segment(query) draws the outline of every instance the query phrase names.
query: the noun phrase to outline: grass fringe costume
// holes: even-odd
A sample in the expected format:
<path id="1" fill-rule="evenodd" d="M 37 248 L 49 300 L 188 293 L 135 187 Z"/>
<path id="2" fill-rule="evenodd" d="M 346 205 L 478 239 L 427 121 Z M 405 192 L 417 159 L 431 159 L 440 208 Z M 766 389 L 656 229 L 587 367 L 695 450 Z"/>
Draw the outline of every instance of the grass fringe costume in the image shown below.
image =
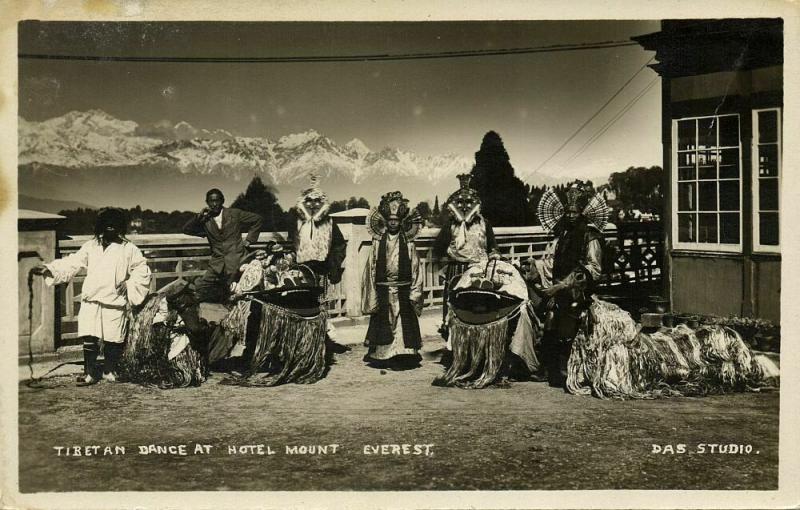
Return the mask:
<path id="1" fill-rule="evenodd" d="M 278 254 L 264 261 L 255 260 L 246 265 L 236 291 L 239 300 L 214 334 L 224 336 L 224 340 L 211 343 L 224 346 L 212 359 L 225 355 L 235 343 L 244 341 L 246 345 L 243 374 L 228 376 L 222 383 L 246 386 L 272 386 L 288 383 L 306 384 L 313 383 L 324 377 L 326 370 L 326 350 L 327 314 L 320 305 L 319 296 L 321 291 L 316 275 L 309 268 L 294 264 L 292 256 Z"/>
<path id="2" fill-rule="evenodd" d="M 207 370 L 204 352 L 204 330 L 187 326 L 187 322 L 196 326 L 188 314 L 197 313 L 196 305 L 191 309 L 192 303 L 187 304 L 186 299 L 192 300 L 186 288 L 185 282 L 177 281 L 165 287 L 158 293 L 149 295 L 141 310 L 133 316 L 132 325 L 128 341 L 123 352 L 119 369 L 122 380 L 148 386 L 155 386 L 165 389 L 198 386 L 206 380 Z"/>
<path id="3" fill-rule="evenodd" d="M 645 334 L 629 314 L 615 305 L 595 298 L 590 307 L 590 319 L 575 338 L 568 364 L 567 390 L 572 394 L 593 395 L 600 398 L 635 399 L 648 399 L 673 396 L 696 396 L 753 390 L 776 385 L 779 381 L 766 356 L 754 354 L 736 331 L 728 327 L 713 325 L 693 330 L 682 324 L 673 328 Z"/>

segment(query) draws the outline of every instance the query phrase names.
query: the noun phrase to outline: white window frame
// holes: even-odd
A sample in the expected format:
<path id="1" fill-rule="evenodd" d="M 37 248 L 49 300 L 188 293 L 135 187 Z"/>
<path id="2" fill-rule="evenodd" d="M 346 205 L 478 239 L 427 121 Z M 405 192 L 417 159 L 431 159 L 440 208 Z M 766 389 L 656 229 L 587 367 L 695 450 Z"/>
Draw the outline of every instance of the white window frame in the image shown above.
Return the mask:
<path id="1" fill-rule="evenodd" d="M 724 114 L 676 118 L 672 119 L 672 140 L 671 205 L 671 225 L 672 249 L 698 252 L 717 253 L 742 253 L 743 247 L 744 210 L 743 205 L 744 171 L 742 164 L 741 115 L 737 114 Z M 729 243 L 718 243 L 680 242 L 678 237 L 679 231 L 678 212 L 678 185 L 679 181 L 678 164 L 678 123 L 682 121 L 724 117 L 725 116 L 735 116 L 738 122 L 739 134 L 738 152 L 739 156 L 739 234 L 739 243 L 735 244 Z M 717 128 L 717 135 L 716 146 L 719 151 L 719 129 Z M 717 201 L 719 201 L 719 187 L 717 193 Z M 719 203 L 718 205 L 716 215 L 719 215 Z M 719 173 L 715 182 L 719 183 Z M 720 233 L 718 228 L 718 239 Z M 699 214 L 699 209 L 695 212 Z"/>
<path id="2" fill-rule="evenodd" d="M 782 179 L 782 107 L 772 107 L 752 110 L 752 158 L 752 207 L 753 235 L 753 251 L 761 253 L 780 253 L 780 242 L 783 235 L 781 230 L 782 214 L 781 208 L 782 204 L 781 195 L 782 187 L 781 183 Z M 760 223 L 759 219 L 760 205 L 759 189 L 760 185 L 759 174 L 759 136 L 758 113 L 772 111 L 777 112 L 777 122 L 778 174 L 777 178 L 778 184 L 778 245 L 760 245 Z"/>

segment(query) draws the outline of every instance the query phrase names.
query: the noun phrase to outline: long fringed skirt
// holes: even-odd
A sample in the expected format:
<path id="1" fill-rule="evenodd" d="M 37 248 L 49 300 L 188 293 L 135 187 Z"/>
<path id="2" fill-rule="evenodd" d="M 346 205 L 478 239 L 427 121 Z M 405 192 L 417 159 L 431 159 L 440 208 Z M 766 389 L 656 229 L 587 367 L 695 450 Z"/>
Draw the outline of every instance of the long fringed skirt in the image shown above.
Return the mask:
<path id="1" fill-rule="evenodd" d="M 222 383 L 247 386 L 273 386 L 286 383 L 307 384 L 317 382 L 325 375 L 325 343 L 327 327 L 327 313 L 323 311 L 313 317 L 308 317 L 296 314 L 288 309 L 267 303 L 261 303 L 263 308 L 256 336 L 251 346 L 252 354 L 249 358 L 245 372 L 241 377 L 231 376 Z"/>

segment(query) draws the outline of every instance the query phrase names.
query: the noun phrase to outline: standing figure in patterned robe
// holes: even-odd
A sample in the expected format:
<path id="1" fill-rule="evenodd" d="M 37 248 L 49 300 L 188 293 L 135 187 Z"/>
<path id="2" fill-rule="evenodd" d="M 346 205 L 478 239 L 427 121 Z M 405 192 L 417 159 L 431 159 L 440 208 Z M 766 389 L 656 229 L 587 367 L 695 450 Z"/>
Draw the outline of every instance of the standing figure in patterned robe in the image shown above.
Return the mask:
<path id="1" fill-rule="evenodd" d="M 448 211 L 447 222 L 442 226 L 433 246 L 433 256 L 444 264 L 443 320 L 439 331 L 446 340 L 448 336 L 447 316 L 448 310 L 448 298 L 451 282 L 454 278 L 464 273 L 468 266 L 489 259 L 496 260 L 500 258 L 492 226 L 481 214 L 481 200 L 476 190 L 470 187 L 471 174 L 462 174 L 458 176 L 461 188 L 449 196 L 443 207 Z"/>
<path id="2" fill-rule="evenodd" d="M 384 195 L 378 207 L 373 210 L 368 218 L 368 228 L 374 237 L 362 282 L 362 309 L 370 318 L 366 339 L 369 350 L 364 359 L 372 366 L 404 369 L 418 367 L 421 358 L 418 352 L 422 344 L 418 317 L 421 313 L 423 304 L 422 289 L 422 275 L 419 269 L 419 261 L 413 240 L 419 229 L 421 221 L 416 210 L 412 211 L 402 193 L 396 191 Z"/>
<path id="3" fill-rule="evenodd" d="M 542 197 L 538 209 L 539 218 L 544 228 L 553 232 L 555 238 L 547 248 L 543 260 L 531 262 L 529 272 L 526 277 L 534 292 L 542 299 L 539 309 L 544 319 L 544 334 L 542 339 L 541 352 L 549 384 L 556 387 L 564 387 L 567 375 L 567 366 L 574 338 L 581 329 L 588 330 L 589 309 L 596 286 L 603 273 L 602 265 L 604 242 L 602 230 L 610 212 L 605 202 L 588 187 L 578 183 L 567 190 L 565 206 L 551 189 Z"/>
<path id="4" fill-rule="evenodd" d="M 321 300 L 327 299 L 330 284 L 337 284 L 342 280 L 343 264 L 346 254 L 347 242 L 329 214 L 330 205 L 326 194 L 319 188 L 316 176 L 311 175 L 311 187 L 302 191 L 295 207 L 289 210 L 293 217 L 289 224 L 288 234 L 292 249 L 295 254 L 295 263 L 308 266 L 315 274 L 318 283 L 322 289 Z M 327 337 L 334 342 L 337 338 L 336 329 L 329 320 L 327 324 Z"/>
<path id="5" fill-rule="evenodd" d="M 288 228 L 289 239 L 298 264 L 303 264 L 312 269 L 317 276 L 321 287 L 326 291 L 328 284 L 335 284 L 341 281 L 343 270 L 342 266 L 346 253 L 347 243 L 338 227 L 334 223 L 329 214 L 330 205 L 327 196 L 318 186 L 317 177 L 311 176 L 311 186 L 307 189 L 303 190 L 295 206 L 290 211 L 294 217 Z"/>

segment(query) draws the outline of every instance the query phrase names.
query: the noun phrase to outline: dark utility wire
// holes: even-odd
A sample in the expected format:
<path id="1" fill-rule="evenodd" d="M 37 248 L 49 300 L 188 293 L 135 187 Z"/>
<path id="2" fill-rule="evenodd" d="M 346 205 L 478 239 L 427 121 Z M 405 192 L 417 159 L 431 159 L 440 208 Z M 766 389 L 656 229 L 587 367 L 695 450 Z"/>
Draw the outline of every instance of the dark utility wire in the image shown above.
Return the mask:
<path id="1" fill-rule="evenodd" d="M 18 54 L 19 59 L 119 62 L 164 62 L 187 63 L 289 63 L 334 62 L 388 61 L 399 60 L 436 59 L 492 56 L 557 52 L 601 49 L 634 46 L 639 44 L 632 41 L 608 41 L 582 44 L 567 44 L 531 47 L 477 50 L 448 51 L 424 53 L 345 55 L 327 56 L 289 56 L 267 57 L 189 57 L 167 56 L 112 56 L 90 55 L 67 55 L 23 53 Z"/>

